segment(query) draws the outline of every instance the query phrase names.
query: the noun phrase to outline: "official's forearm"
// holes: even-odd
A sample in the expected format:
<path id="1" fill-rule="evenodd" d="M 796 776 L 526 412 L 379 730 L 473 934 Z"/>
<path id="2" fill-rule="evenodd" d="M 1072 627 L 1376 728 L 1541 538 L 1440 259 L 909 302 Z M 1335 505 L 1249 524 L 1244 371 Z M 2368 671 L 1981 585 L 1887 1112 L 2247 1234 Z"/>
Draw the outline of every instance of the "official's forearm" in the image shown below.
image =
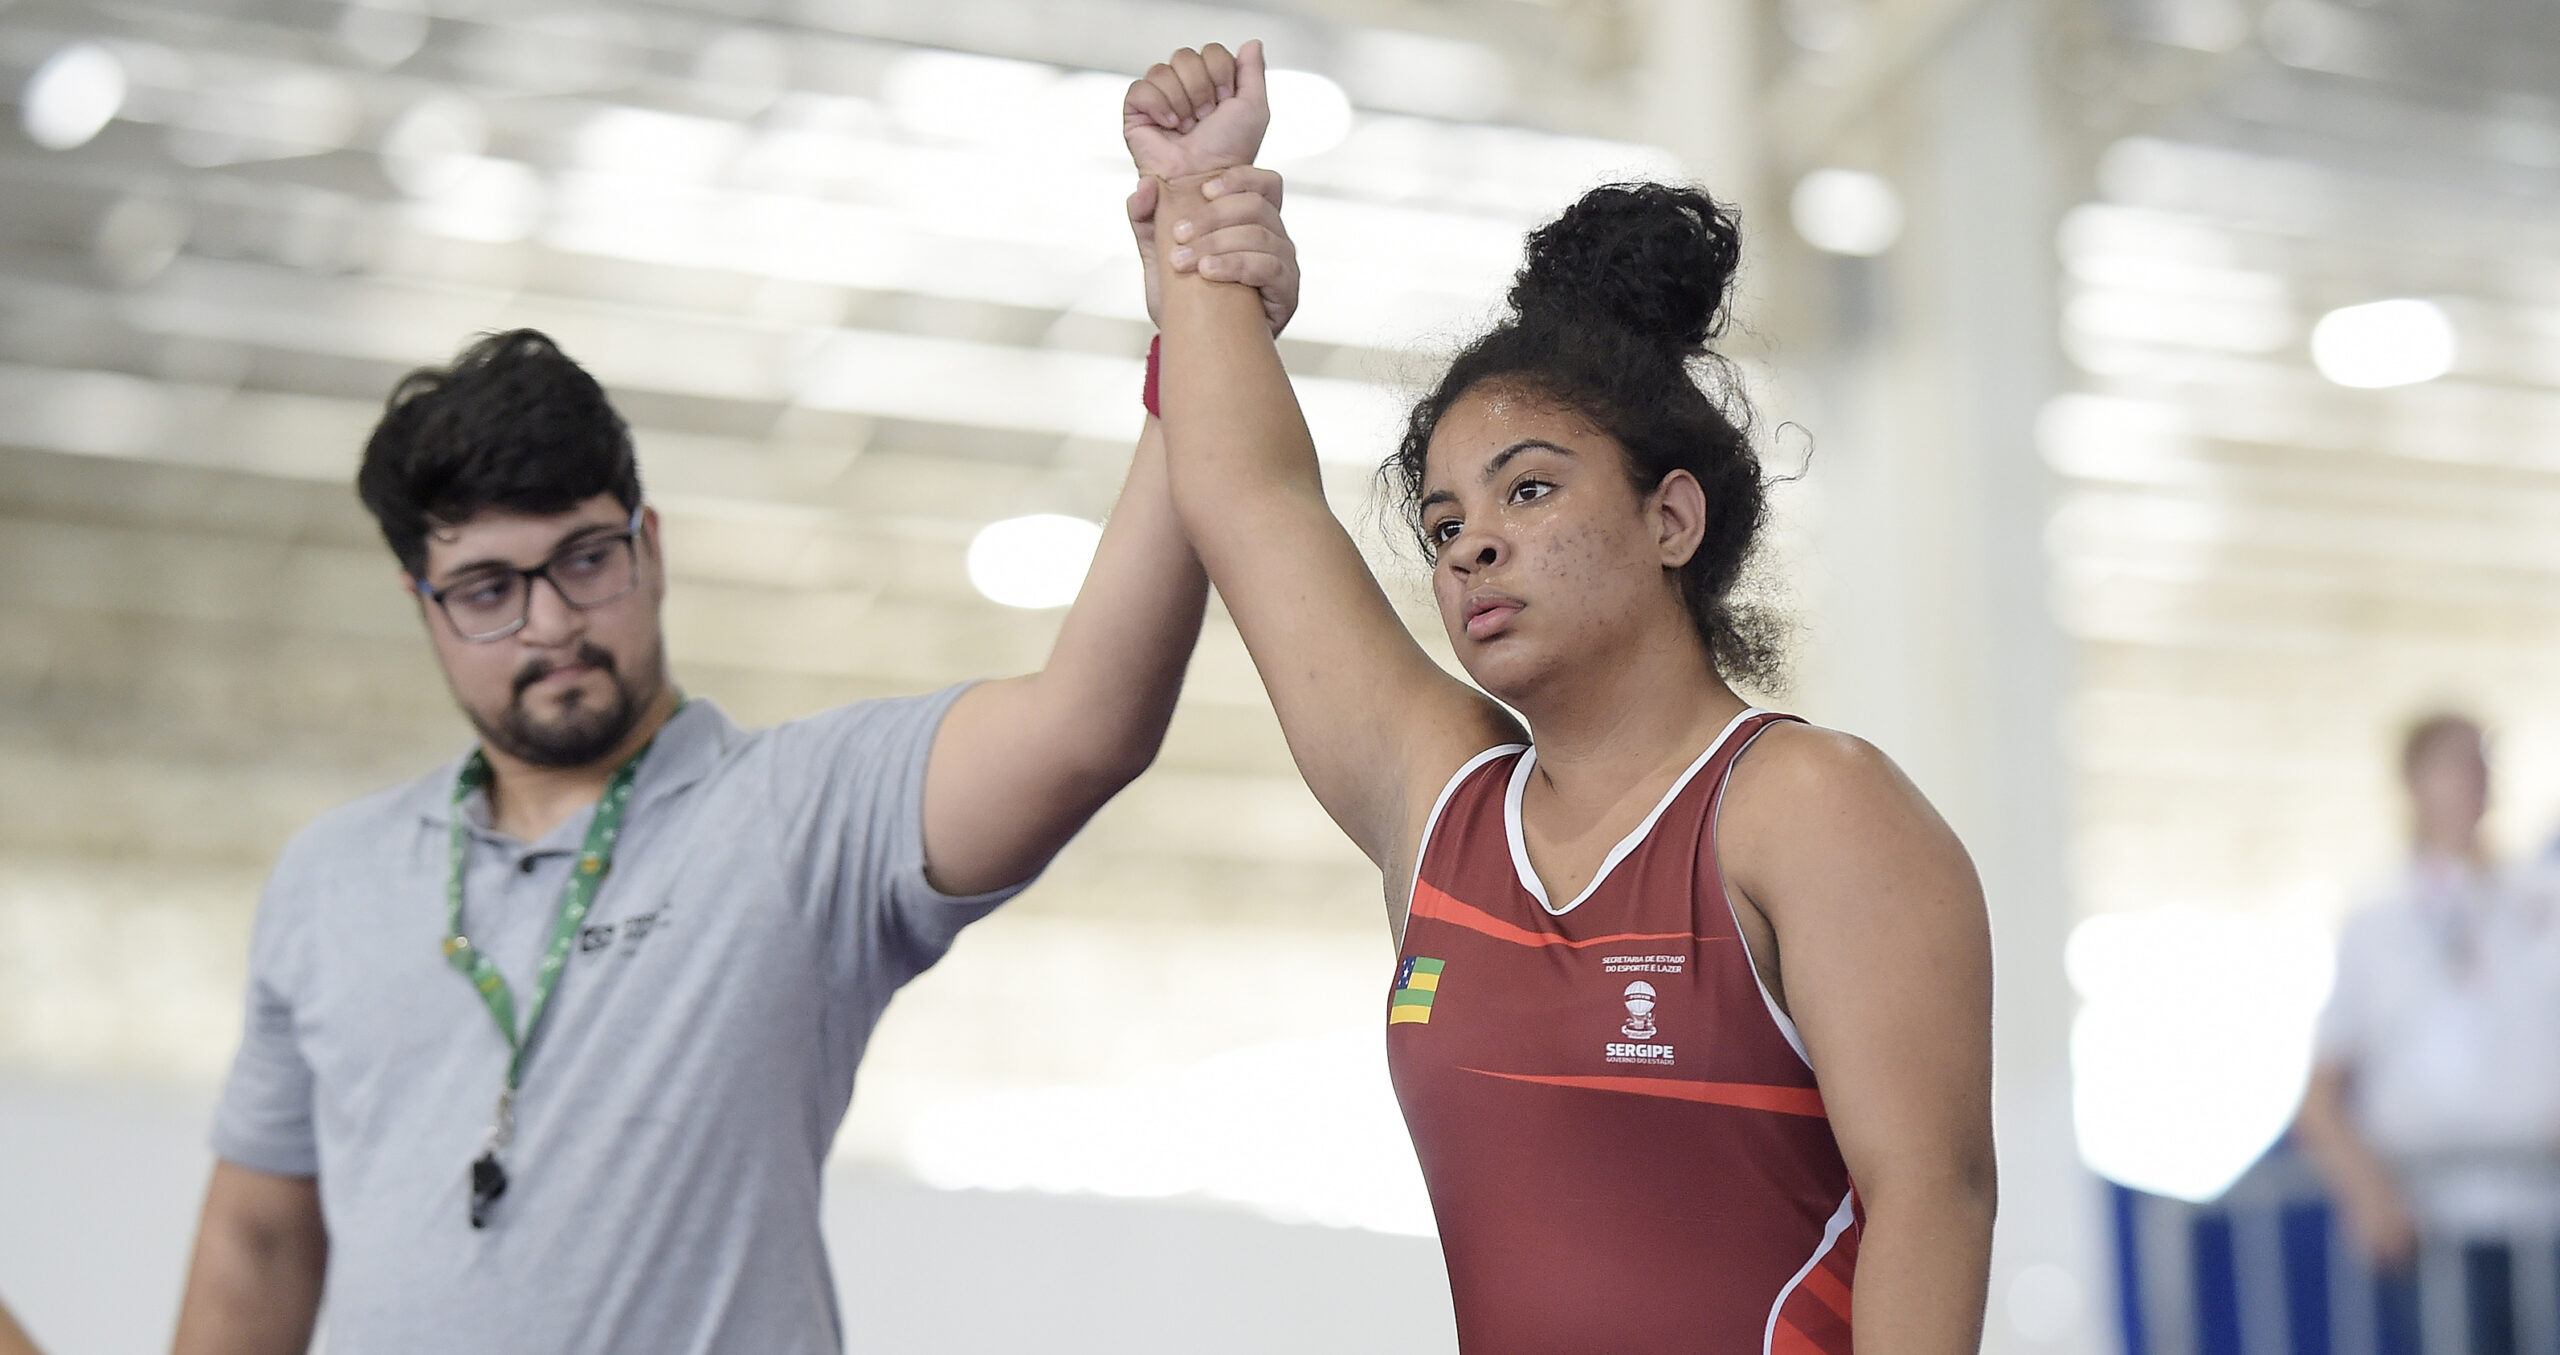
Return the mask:
<path id="1" fill-rule="evenodd" d="M 1160 426 L 1150 418 L 1143 432 L 1122 495 L 1109 520 L 1078 600 L 1071 609 L 1036 684 L 1039 702 L 1057 718 L 1049 725 L 1078 740 L 1094 774 L 1105 780 L 1134 778 L 1153 759 L 1171 717 L 1202 622 L 1209 582 L 1174 513 Z M 1119 787 L 1114 784 L 1098 788 L 1104 797 Z"/>
<path id="2" fill-rule="evenodd" d="M 4 1304 L 0 1304 L 0 1355 L 40 1355 L 33 1342 L 22 1329 Z"/>
<path id="3" fill-rule="evenodd" d="M 211 1230 L 200 1236 L 185 1291 L 173 1346 L 174 1355 L 301 1355 L 308 1350 L 316 1322 L 325 1272 L 326 1244 L 277 1238 L 261 1239 L 221 1235 Z"/>
<path id="4" fill-rule="evenodd" d="M 1864 1200 L 1866 1216 L 1858 1253 L 1854 1288 L 1852 1346 L 1862 1355 L 1977 1355 L 1981 1342 L 1993 1219 L 1996 1207 L 1994 1187 L 1986 1173 L 1976 1180 L 1955 1175 L 1920 1189 Z"/>

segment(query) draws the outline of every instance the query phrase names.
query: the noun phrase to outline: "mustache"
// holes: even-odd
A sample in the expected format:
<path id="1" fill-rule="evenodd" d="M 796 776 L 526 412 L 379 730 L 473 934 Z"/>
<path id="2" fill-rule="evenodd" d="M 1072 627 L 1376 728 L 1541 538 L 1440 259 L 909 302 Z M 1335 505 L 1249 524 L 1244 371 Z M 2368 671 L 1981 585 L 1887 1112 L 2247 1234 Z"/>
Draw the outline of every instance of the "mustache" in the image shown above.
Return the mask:
<path id="1" fill-rule="evenodd" d="M 593 668 L 611 677 L 617 674 L 616 662 L 610 653 L 591 643 L 583 643 L 573 659 L 566 662 L 536 657 L 527 661 L 513 678 L 511 697 L 519 699 L 529 687 L 560 668 L 571 664 Z"/>

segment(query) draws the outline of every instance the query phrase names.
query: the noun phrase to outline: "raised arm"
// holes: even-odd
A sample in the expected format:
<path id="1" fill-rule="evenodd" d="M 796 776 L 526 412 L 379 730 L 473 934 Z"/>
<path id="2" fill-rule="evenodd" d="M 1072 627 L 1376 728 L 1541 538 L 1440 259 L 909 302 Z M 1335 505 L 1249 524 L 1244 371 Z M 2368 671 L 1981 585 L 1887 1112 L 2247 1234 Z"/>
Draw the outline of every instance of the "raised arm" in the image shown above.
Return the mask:
<path id="1" fill-rule="evenodd" d="M 1445 673 L 1411 638 L 1324 497 L 1315 449 L 1252 289 L 1194 271 L 1168 271 L 1164 282 L 1162 400 L 1176 511 L 1255 659 L 1304 780 L 1337 823 L 1388 874 L 1392 894 L 1412 870 L 1411 852 L 1439 787 L 1469 756 L 1519 735 L 1498 704 Z M 1186 133 L 1145 117 L 1135 86 L 1126 129 L 1141 170 L 1164 181 L 1158 213 L 1182 244 L 1226 188 L 1216 163 L 1182 153 L 1212 139 L 1221 117 L 1267 117 L 1260 44 L 1248 42 L 1238 58 L 1235 96 Z"/>
<path id="2" fill-rule="evenodd" d="M 944 892 L 973 895 L 1017 883 L 1039 870 L 1106 801 L 1152 763 L 1170 719 L 1205 607 L 1206 580 L 1173 512 L 1160 424 L 1147 416 L 1124 487 L 1081 590 L 1041 672 L 975 686 L 953 705 L 937 734 L 928 765 L 923 810 L 928 877 Z M 1242 167 L 1238 193 L 1206 221 L 1218 234 L 1204 263 L 1243 282 L 1270 332 L 1284 325 L 1296 306 L 1296 258 L 1278 219 L 1279 175 Z M 1154 193 L 1142 189 L 1128 203 L 1151 299 L 1159 291 Z M 1128 390 L 1134 418 L 1140 392 Z"/>
<path id="3" fill-rule="evenodd" d="M 218 1160 L 212 1174 L 174 1340 L 174 1355 L 300 1355 L 309 1348 L 322 1292 L 328 1246 L 315 1179 L 274 1175 Z"/>
<path id="4" fill-rule="evenodd" d="M 1763 978 L 1801 1033 L 1832 1127 L 1866 1216 L 1858 1254 L 1852 1343 L 1860 1355 L 1970 1355 L 1979 1349 L 1997 1185 L 1991 1124 L 1991 964 L 1988 924 L 1978 882 L 1960 842 L 1884 755 L 1848 735 L 1784 724 L 1764 734 L 1739 764 L 1720 817 L 1727 879 Z"/>

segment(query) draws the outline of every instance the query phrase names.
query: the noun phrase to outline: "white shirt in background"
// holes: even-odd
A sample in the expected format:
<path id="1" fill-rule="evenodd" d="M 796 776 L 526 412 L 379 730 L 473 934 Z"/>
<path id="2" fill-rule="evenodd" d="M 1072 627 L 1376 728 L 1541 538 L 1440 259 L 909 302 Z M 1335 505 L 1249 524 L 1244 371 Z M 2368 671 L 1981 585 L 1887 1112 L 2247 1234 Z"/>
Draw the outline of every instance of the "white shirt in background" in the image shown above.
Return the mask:
<path id="1" fill-rule="evenodd" d="M 2348 921 L 2341 937 L 2335 985 L 2316 1032 L 2319 1061 L 2349 1069 L 2349 1110 L 2370 1142 L 2401 1176 L 2422 1229 L 2441 1236 L 2483 1236 L 2560 1227 L 2560 925 L 2560 866 L 2483 874 L 2462 863 L 2419 859 Z"/>

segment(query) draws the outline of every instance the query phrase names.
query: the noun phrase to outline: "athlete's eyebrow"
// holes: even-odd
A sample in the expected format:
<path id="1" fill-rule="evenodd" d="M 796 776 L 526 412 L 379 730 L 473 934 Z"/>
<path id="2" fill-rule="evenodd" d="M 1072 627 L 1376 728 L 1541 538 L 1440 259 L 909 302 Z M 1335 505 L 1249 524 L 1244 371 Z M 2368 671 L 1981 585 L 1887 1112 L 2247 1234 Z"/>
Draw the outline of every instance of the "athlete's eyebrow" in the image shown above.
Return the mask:
<path id="1" fill-rule="evenodd" d="M 1491 482 L 1511 460 L 1530 450 L 1549 450 L 1568 457 L 1577 456 L 1571 448 L 1542 439 L 1530 438 L 1521 440 L 1509 445 L 1489 459 L 1480 474 L 1480 482 Z"/>
<path id="2" fill-rule="evenodd" d="M 1491 482 L 1507 464 L 1519 455 L 1531 450 L 1547 450 L 1569 457 L 1578 456 L 1572 448 L 1542 439 L 1531 438 L 1521 440 L 1507 446 L 1490 458 L 1480 473 L 1480 482 Z M 1440 489 L 1426 494 L 1417 505 L 1417 513 L 1426 513 L 1437 504 L 1455 501 L 1457 496 L 1452 490 Z"/>

